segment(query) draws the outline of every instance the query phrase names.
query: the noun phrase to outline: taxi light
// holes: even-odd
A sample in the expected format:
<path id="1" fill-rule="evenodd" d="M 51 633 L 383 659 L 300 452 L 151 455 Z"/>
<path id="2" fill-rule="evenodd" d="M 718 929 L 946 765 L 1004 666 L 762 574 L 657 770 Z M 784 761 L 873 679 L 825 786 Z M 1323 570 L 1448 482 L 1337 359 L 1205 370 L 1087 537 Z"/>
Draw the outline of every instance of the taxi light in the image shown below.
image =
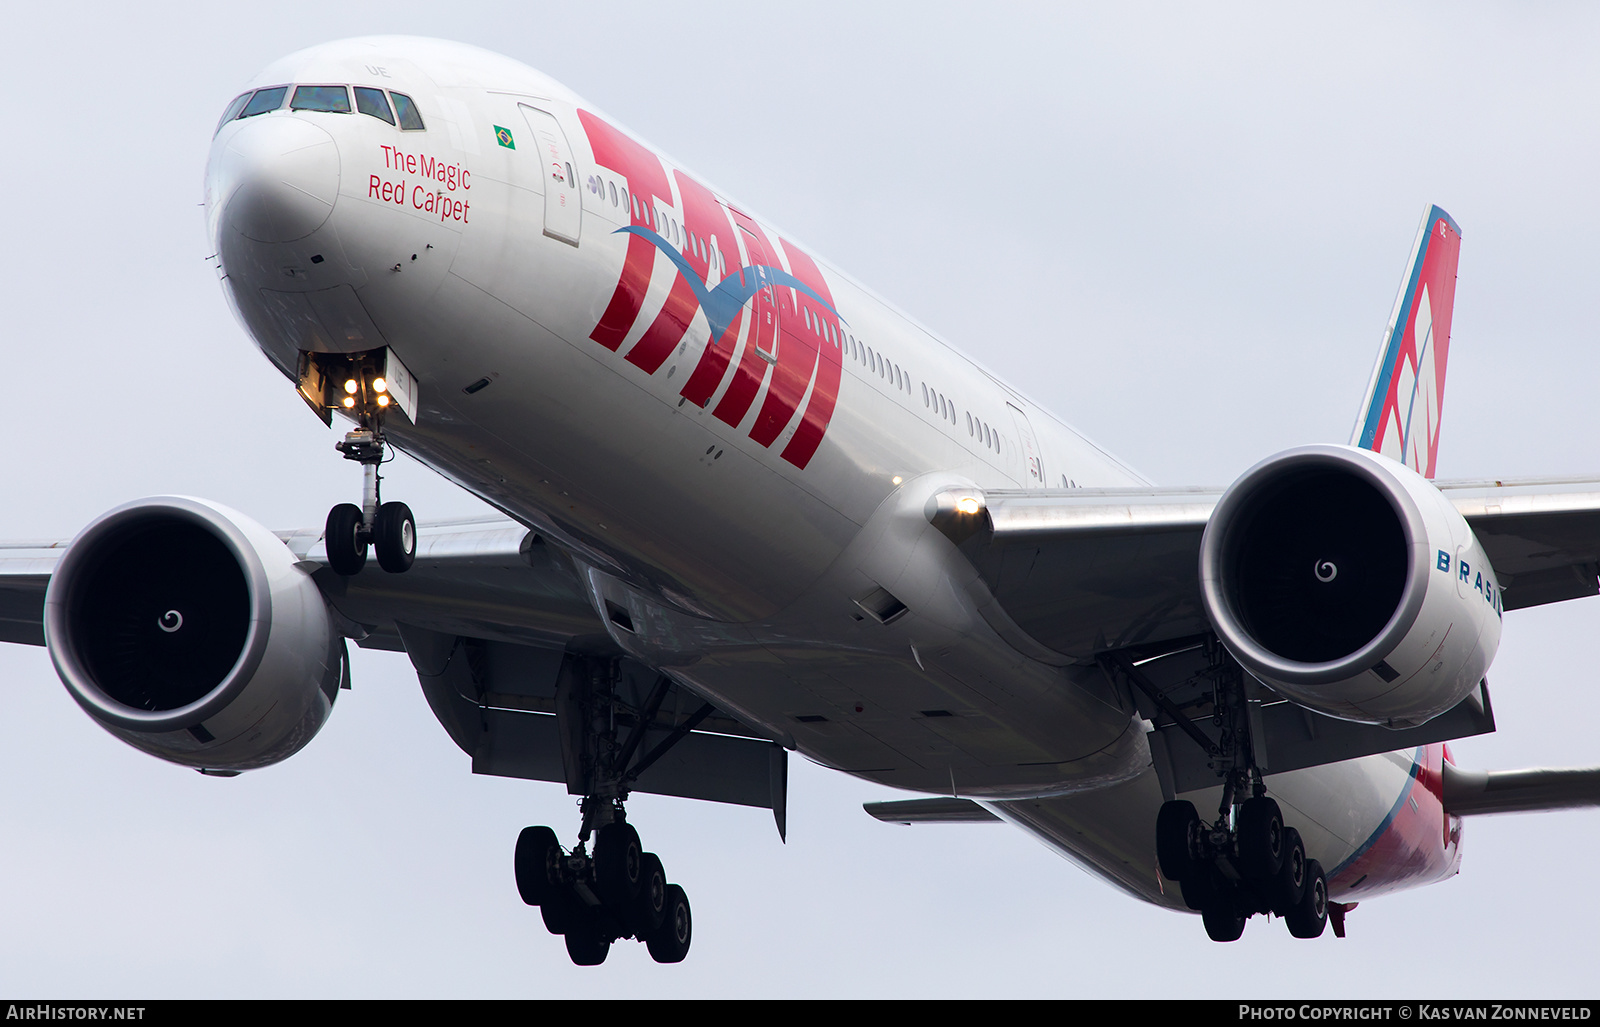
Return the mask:
<path id="1" fill-rule="evenodd" d="M 387 384 L 384 378 L 380 377 L 373 380 L 373 390 L 380 394 L 387 391 Z"/>
<path id="2" fill-rule="evenodd" d="M 385 407 L 389 405 L 390 401 L 390 397 L 387 395 L 379 395 L 377 398 L 377 404 L 381 407 Z"/>
<path id="3" fill-rule="evenodd" d="M 980 510 L 980 503 L 976 498 L 969 496 L 958 500 L 955 505 L 958 512 L 968 515 L 976 515 Z"/>
<path id="4" fill-rule="evenodd" d="M 344 390 L 349 394 L 353 394 L 357 392 L 359 387 L 358 382 L 353 379 L 349 379 L 344 384 Z"/>
<path id="5" fill-rule="evenodd" d="M 355 405 L 355 401 L 353 397 L 347 396 L 342 401 L 344 407 L 351 408 Z"/>

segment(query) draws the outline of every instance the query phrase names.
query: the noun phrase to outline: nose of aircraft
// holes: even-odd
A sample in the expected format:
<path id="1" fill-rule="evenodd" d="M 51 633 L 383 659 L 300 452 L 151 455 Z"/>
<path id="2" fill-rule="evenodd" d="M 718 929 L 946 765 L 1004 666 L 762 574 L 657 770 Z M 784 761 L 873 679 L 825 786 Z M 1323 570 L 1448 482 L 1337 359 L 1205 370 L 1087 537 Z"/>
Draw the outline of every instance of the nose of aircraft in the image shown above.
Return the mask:
<path id="1" fill-rule="evenodd" d="M 221 228 L 231 228 L 252 241 L 279 243 L 300 239 L 319 228 L 331 214 L 339 188 L 341 168 L 337 146 L 332 136 L 319 127 L 294 116 L 266 115 L 245 122 L 229 137 L 213 160 L 209 193 L 221 214 Z"/>

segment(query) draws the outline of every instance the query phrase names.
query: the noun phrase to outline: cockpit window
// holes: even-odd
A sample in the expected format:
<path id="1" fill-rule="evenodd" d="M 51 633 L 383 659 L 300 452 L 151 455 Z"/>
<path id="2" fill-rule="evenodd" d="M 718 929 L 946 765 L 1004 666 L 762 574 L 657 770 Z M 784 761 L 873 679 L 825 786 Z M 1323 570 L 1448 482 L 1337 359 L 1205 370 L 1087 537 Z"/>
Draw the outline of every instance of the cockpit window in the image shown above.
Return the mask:
<path id="1" fill-rule="evenodd" d="M 411 98 L 406 95 L 391 91 L 390 95 L 394 102 L 395 110 L 398 115 L 401 130 L 423 130 L 425 126 L 420 114 Z"/>
<path id="2" fill-rule="evenodd" d="M 258 90 L 239 114 L 238 118 L 247 118 L 278 109 L 282 106 L 288 87 L 280 86 Z"/>
<path id="3" fill-rule="evenodd" d="M 392 125 L 396 123 L 384 93 L 381 89 L 356 86 L 354 90 L 357 109 L 361 113 L 381 119 Z"/>
<path id="4" fill-rule="evenodd" d="M 248 92 L 236 98 L 230 103 L 219 121 L 216 131 L 220 131 L 222 126 L 239 115 L 241 111 L 249 100 L 252 94 Z"/>
<path id="5" fill-rule="evenodd" d="M 342 85 L 326 85 L 324 86 L 297 86 L 290 106 L 292 110 L 297 110 L 350 113 L 352 109 L 347 88 Z"/>

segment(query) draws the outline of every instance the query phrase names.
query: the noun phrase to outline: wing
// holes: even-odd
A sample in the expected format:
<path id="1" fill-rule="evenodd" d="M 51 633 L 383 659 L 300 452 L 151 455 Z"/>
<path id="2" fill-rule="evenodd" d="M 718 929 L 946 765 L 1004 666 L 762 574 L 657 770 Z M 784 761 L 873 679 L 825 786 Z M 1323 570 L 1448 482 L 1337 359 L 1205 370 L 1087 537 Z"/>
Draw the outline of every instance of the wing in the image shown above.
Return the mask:
<path id="1" fill-rule="evenodd" d="M 451 736 L 471 758 L 474 773 L 561 782 L 580 795 L 587 784 L 582 739 L 564 737 L 556 711 L 565 703 L 582 704 L 591 685 L 590 664 L 619 656 L 570 558 L 521 525 L 502 517 L 420 524 L 415 562 L 406 574 L 386 574 L 370 563 L 361 573 L 344 578 L 328 567 L 319 529 L 276 533 L 317 584 L 345 635 L 365 648 L 408 652 L 430 706 Z M 787 753 L 767 736 L 647 668 L 623 659 L 621 679 L 604 683 L 615 692 L 622 716 L 631 718 L 633 790 L 769 808 L 784 831 Z M 51 574 L 70 541 L 0 543 L 0 641 L 44 645 L 43 606 Z"/>
<path id="2" fill-rule="evenodd" d="M 42 625 L 44 600 L 50 577 L 60 556 L 65 552 L 68 541 L 23 541 L 10 543 L 0 543 L 0 641 L 41 646 L 45 644 Z"/>
<path id="3" fill-rule="evenodd" d="M 957 544 L 976 569 L 1010 622 L 1044 647 L 1073 660 L 1087 661 L 1104 652 L 1192 637 L 1209 630 L 1201 604 L 1197 570 L 1202 532 L 1223 490 L 1214 488 L 988 491 L 981 498 L 986 515 L 973 524 L 950 516 L 957 502 L 974 494 L 965 490 L 941 494 L 929 518 Z M 1600 593 L 1600 478 L 1435 482 L 1476 533 L 1502 583 L 1504 609 L 1518 609 Z"/>
<path id="4" fill-rule="evenodd" d="M 1097 664 L 1153 725 L 1152 748 L 1164 786 L 1181 791 L 1215 782 L 1208 764 L 1211 691 L 1203 642 L 1210 630 L 1202 604 L 1198 568 L 1202 535 L 1222 493 L 1221 489 L 1144 489 L 945 492 L 930 505 L 929 520 L 960 548 L 994 598 L 986 614 L 1001 635 L 1021 634 L 1066 661 Z M 1504 609 L 1517 609 L 1600 592 L 1600 480 L 1436 482 L 1473 529 L 1502 582 Z M 1494 720 L 1486 681 L 1455 708 L 1421 726 L 1403 731 L 1336 720 L 1297 706 L 1261 687 L 1256 693 L 1263 768 L 1278 772 L 1492 731 Z"/>
<path id="5" fill-rule="evenodd" d="M 1440 481 L 1435 483 L 1463 515 L 1482 544 L 1503 586 L 1503 608 L 1509 610 L 1595 595 L 1600 589 L 1600 479 L 1532 479 L 1517 481 Z"/>

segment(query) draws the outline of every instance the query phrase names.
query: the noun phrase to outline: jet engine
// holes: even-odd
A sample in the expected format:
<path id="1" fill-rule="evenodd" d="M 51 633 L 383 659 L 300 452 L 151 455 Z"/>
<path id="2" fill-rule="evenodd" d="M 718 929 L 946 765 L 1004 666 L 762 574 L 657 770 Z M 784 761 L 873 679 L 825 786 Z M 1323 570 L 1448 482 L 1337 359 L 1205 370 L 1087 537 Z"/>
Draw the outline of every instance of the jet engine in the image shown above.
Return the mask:
<path id="1" fill-rule="evenodd" d="M 276 764 L 304 747 L 328 719 L 342 677 L 344 645 L 318 587 L 281 541 L 254 521 L 221 505 L 185 497 L 158 497 L 131 502 L 100 517 L 78 534 L 52 574 L 45 601 L 44 628 L 51 659 L 71 695 L 103 728 L 134 747 L 174 763 L 224 774 Z"/>
<path id="2" fill-rule="evenodd" d="M 1247 672 L 1296 703 L 1340 719 L 1398 727 L 1416 726 L 1453 707 L 1481 681 L 1499 644 L 1502 610 L 1494 573 L 1472 531 L 1447 498 L 1428 481 L 1398 462 L 1358 448 L 1320 445 L 1286 451 L 1255 465 L 1226 490 L 1211 516 L 1202 541 L 1200 571 L 1204 607 L 1215 633 Z"/>

